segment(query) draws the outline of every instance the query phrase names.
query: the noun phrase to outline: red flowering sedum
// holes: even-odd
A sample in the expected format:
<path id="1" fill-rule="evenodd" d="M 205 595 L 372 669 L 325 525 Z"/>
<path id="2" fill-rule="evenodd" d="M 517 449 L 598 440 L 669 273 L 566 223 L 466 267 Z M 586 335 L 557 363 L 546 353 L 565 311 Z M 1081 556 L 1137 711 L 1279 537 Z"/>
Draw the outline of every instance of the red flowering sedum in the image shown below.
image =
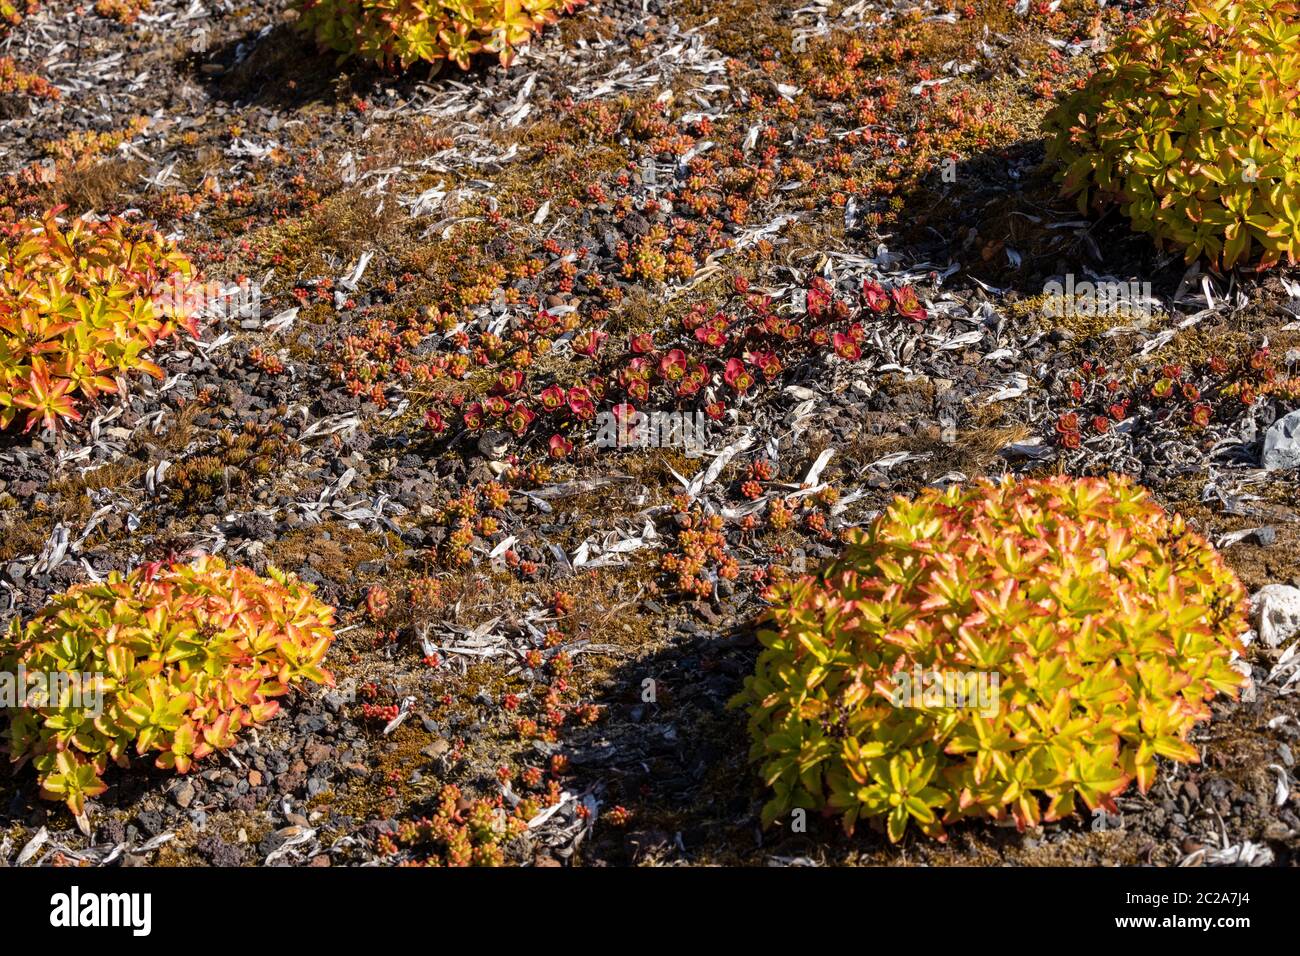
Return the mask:
<path id="1" fill-rule="evenodd" d="M 849 831 L 860 817 L 885 817 L 890 838 L 899 841 L 912 820 L 928 835 L 943 838 L 943 824 L 970 817 L 1011 815 L 1020 827 L 1061 818 L 1078 807 L 1106 807 L 1135 780 L 1144 792 L 1154 781 L 1157 757 L 1196 763 L 1188 732 L 1211 716 L 1208 701 L 1218 693 L 1234 694 L 1244 680 L 1229 664 L 1246 624 L 1243 588 L 1212 548 L 1125 479 L 1053 479 L 925 490 L 916 500 L 899 499 L 820 574 L 774 586 L 755 675 L 733 702 L 749 706 L 753 757 L 774 794 L 762 813 L 765 824 L 796 807 L 839 810 Z M 903 674 L 960 674 L 996 687 L 994 706 L 974 708 L 925 696 L 899 697 Z"/>
<path id="2" fill-rule="evenodd" d="M 56 597 L 25 626 L 16 619 L 0 642 L 0 672 L 98 676 L 103 711 L 96 716 L 86 697 L 93 684 L 44 705 L 14 711 L 8 730 L 8 747 L 14 763 L 34 762 L 46 798 L 64 800 L 75 814 L 83 813 L 85 798 L 104 792 L 101 776 L 110 761 L 127 767 L 131 748 L 138 755 L 158 751 L 157 766 L 187 773 L 193 761 L 233 745 L 240 728 L 271 719 L 280 709 L 276 699 L 299 679 L 332 684 L 332 678 L 320 665 L 333 639 L 333 610 L 313 597 L 311 587 L 271 567 L 265 579 L 246 567 L 228 568 L 219 558 L 203 557 L 191 564 L 141 566 L 124 577 L 115 573 L 104 583 L 78 585 Z"/>

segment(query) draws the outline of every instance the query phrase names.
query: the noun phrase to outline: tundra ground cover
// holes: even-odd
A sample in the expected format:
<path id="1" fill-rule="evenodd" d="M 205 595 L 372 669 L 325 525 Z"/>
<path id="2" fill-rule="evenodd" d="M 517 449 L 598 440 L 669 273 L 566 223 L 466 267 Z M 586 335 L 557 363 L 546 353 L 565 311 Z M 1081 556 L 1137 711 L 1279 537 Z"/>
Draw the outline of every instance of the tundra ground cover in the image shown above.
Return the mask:
<path id="1" fill-rule="evenodd" d="M 1200 759 L 1175 771 L 1163 752 L 1153 784 L 1023 831 L 970 820 L 946 827 L 946 844 L 863 820 L 850 839 L 832 817 L 754 833 L 769 795 L 747 757 L 746 715 L 725 706 L 756 668 L 755 623 L 779 592 L 834 557 L 894 499 L 1006 476 L 1129 474 L 1219 551 L 1248 591 L 1295 579 L 1294 473 L 1259 468 L 1262 433 L 1295 405 L 1296 337 L 1292 272 L 1218 274 L 1158 249 L 1113 212 L 1085 219 L 1053 181 L 1042 120 L 1122 31 L 1153 16 L 1155 4 L 1095 2 L 831 5 L 603 2 L 571 11 L 517 52 L 509 69 L 480 54 L 468 69 L 388 71 L 318 55 L 289 3 L 207 14 L 158 0 L 118 16 L 43 2 L 11 29 L 14 69 L 43 78 L 4 92 L 4 221 L 30 224 L 60 206 L 61 230 L 116 214 L 166 235 L 205 283 L 190 335 L 158 336 L 146 352 L 162 375 L 127 376 L 52 423 L 16 417 L 0 441 L 0 616 L 28 622 L 67 588 L 145 564 L 215 554 L 234 564 L 290 571 L 338 614 L 326 663 L 337 684 L 291 690 L 278 715 L 184 775 L 107 766 L 84 807 L 89 838 L 29 771 L 5 781 L 7 834 L 17 848 L 42 824 L 78 853 L 175 834 L 148 862 L 351 864 L 669 862 L 1182 862 L 1237 847 L 1291 861 L 1300 823 L 1291 789 L 1277 802 L 1277 764 L 1292 788 L 1296 714 L 1283 647 L 1245 647 L 1253 694 L 1214 698 L 1187 737 Z M 1062 309 L 1047 290 L 1066 279 L 1151 286 L 1127 311 Z"/>

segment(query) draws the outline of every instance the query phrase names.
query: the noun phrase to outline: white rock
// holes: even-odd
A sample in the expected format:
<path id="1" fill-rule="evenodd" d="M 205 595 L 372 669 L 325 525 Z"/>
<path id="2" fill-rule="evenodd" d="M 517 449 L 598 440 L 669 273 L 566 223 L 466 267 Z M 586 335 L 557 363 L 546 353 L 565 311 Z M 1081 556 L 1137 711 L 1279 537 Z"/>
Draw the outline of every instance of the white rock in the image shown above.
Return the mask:
<path id="1" fill-rule="evenodd" d="M 1255 629 L 1261 641 L 1268 647 L 1277 647 L 1300 631 L 1300 589 L 1286 585 L 1270 584 L 1259 589 L 1251 598 L 1251 612 L 1255 622 Z"/>
<path id="2" fill-rule="evenodd" d="M 1295 410 L 1275 422 L 1267 431 L 1264 439 L 1261 463 L 1266 470 L 1287 470 L 1300 466 L 1300 410 Z"/>
<path id="3" fill-rule="evenodd" d="M 507 433 L 499 431 L 487 431 L 479 438 L 477 449 L 490 461 L 498 461 L 503 458 L 509 449 L 511 436 Z"/>

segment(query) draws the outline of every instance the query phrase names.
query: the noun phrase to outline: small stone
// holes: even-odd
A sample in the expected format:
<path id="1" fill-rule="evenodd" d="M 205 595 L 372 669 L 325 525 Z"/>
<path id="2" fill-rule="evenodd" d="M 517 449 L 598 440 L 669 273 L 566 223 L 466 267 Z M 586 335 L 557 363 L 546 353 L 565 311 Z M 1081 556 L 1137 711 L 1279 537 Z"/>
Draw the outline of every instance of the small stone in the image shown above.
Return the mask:
<path id="1" fill-rule="evenodd" d="M 185 780 L 173 792 L 172 796 L 177 805 L 183 809 L 189 808 L 194 799 L 196 791 L 193 782 L 189 780 Z"/>
<path id="2" fill-rule="evenodd" d="M 1293 830 L 1280 821 L 1274 820 L 1267 824 L 1262 834 L 1265 839 L 1279 841 L 1284 841 L 1290 838 Z"/>
<path id="3" fill-rule="evenodd" d="M 487 431 L 479 438 L 478 449 L 481 454 L 490 461 L 498 461 L 504 458 L 510 447 L 510 435 L 500 431 Z"/>
<path id="4" fill-rule="evenodd" d="M 1300 466 L 1300 408 L 1278 419 L 1267 431 L 1264 438 L 1261 462 L 1263 468 L 1270 471 L 1295 469 Z"/>
<path id="5" fill-rule="evenodd" d="M 288 826 L 267 835 L 258 845 L 258 851 L 264 857 L 269 855 L 293 838 L 298 837 L 302 831 L 299 826 Z"/>
<path id="6" fill-rule="evenodd" d="M 432 759 L 437 759 L 450 750 L 450 744 L 448 740 L 444 738 L 440 738 L 421 750 L 421 754 Z"/>
<path id="7" fill-rule="evenodd" d="M 314 768 L 332 756 L 332 749 L 329 745 L 319 741 L 315 741 L 308 744 L 304 749 L 304 758 L 308 766 Z"/>
<path id="8" fill-rule="evenodd" d="M 261 773 L 256 770 L 251 770 L 248 775 L 248 782 L 251 787 L 258 787 L 262 785 L 263 777 Z"/>
<path id="9" fill-rule="evenodd" d="M 1251 612 L 1255 619 L 1255 629 L 1262 643 L 1269 647 L 1277 647 L 1300 631 L 1300 589 L 1282 584 L 1269 584 L 1259 589 L 1250 599 Z"/>

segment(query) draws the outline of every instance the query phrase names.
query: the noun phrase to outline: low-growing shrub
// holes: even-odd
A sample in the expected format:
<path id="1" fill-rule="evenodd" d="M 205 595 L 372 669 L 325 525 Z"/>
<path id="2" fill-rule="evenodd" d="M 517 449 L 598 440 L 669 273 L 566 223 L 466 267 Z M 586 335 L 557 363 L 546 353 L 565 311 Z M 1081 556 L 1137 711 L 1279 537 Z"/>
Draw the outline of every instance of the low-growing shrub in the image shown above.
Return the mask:
<path id="1" fill-rule="evenodd" d="M 65 227 L 58 222 L 55 211 L 41 218 L 0 225 L 0 429 L 7 428 L 25 410 L 27 430 L 39 423 L 54 428 L 63 419 L 79 419 L 79 402 L 117 391 L 116 377 L 139 369 L 161 379 L 162 371 L 144 352 L 174 333 L 179 324 L 195 336 L 199 333 L 183 292 L 191 283 L 194 269 L 186 257 L 150 228 L 117 219 L 96 223 L 79 218 Z"/>
<path id="2" fill-rule="evenodd" d="M 1134 228 L 1185 251 L 1188 262 L 1202 256 L 1227 268 L 1258 256 L 1262 266 L 1300 257 L 1300 120 L 1296 119 L 1300 82 L 1300 3 L 1272 0 L 1191 0 L 1184 10 L 1159 12 L 1124 35 L 1104 57 L 1098 71 L 1079 89 L 1066 96 L 1047 117 L 1048 157 L 1063 164 L 1059 178 L 1067 195 L 1077 195 L 1081 212 L 1092 199 L 1119 202 Z"/>
<path id="3" fill-rule="evenodd" d="M 406 68 L 419 61 L 435 63 L 446 59 L 467 70 L 474 55 L 481 52 L 496 54 L 504 67 L 510 65 L 518 48 L 528 42 L 533 35 L 582 4 L 582 0 L 380 0 L 299 0 L 299 28 L 315 37 L 320 46 L 339 52 L 341 60 L 354 56 L 377 63 L 386 68 Z"/>
<path id="4" fill-rule="evenodd" d="M 885 817 L 890 840 L 900 840 L 911 820 L 926 834 L 943 838 L 943 824 L 969 817 L 1012 815 L 1021 828 L 1069 815 L 1079 799 L 1089 808 L 1114 807 L 1112 799 L 1135 780 L 1144 793 L 1154 780 L 1157 757 L 1195 763 L 1199 755 L 1187 738 L 1194 725 L 1211 717 L 1208 702 L 1216 693 L 1233 694 L 1244 680 L 1229 664 L 1245 626 L 1244 588 L 1209 545 L 1126 480 L 1057 478 L 925 491 L 914 500 L 899 498 L 867 531 L 856 533 L 840 558 L 815 575 L 773 586 L 756 671 L 732 704 L 749 706 L 753 757 L 773 795 L 762 812 L 765 825 L 795 807 L 839 812 L 848 831 L 860 817 Z"/>
<path id="5" fill-rule="evenodd" d="M 190 564 L 147 564 L 124 576 L 115 573 L 102 583 L 77 585 L 55 598 L 26 624 L 15 620 L 0 644 L 0 670 L 12 674 L 96 675 L 82 682 L 66 681 L 59 699 L 26 701 L 33 705 L 15 711 L 8 727 L 8 747 L 14 763 L 33 761 L 46 798 L 64 800 L 75 815 L 83 812 L 85 799 L 104 792 L 102 776 L 110 761 L 127 767 L 131 747 L 138 756 L 157 751 L 156 766 L 187 773 L 193 761 L 233 745 L 241 728 L 271 719 L 280 709 L 276 699 L 298 680 L 333 683 L 321 663 L 333 639 L 333 609 L 314 598 L 311 587 L 271 567 L 266 578 L 245 567 L 229 568 L 217 557 L 203 557 Z M 92 705 L 99 690 L 102 706 Z"/>

